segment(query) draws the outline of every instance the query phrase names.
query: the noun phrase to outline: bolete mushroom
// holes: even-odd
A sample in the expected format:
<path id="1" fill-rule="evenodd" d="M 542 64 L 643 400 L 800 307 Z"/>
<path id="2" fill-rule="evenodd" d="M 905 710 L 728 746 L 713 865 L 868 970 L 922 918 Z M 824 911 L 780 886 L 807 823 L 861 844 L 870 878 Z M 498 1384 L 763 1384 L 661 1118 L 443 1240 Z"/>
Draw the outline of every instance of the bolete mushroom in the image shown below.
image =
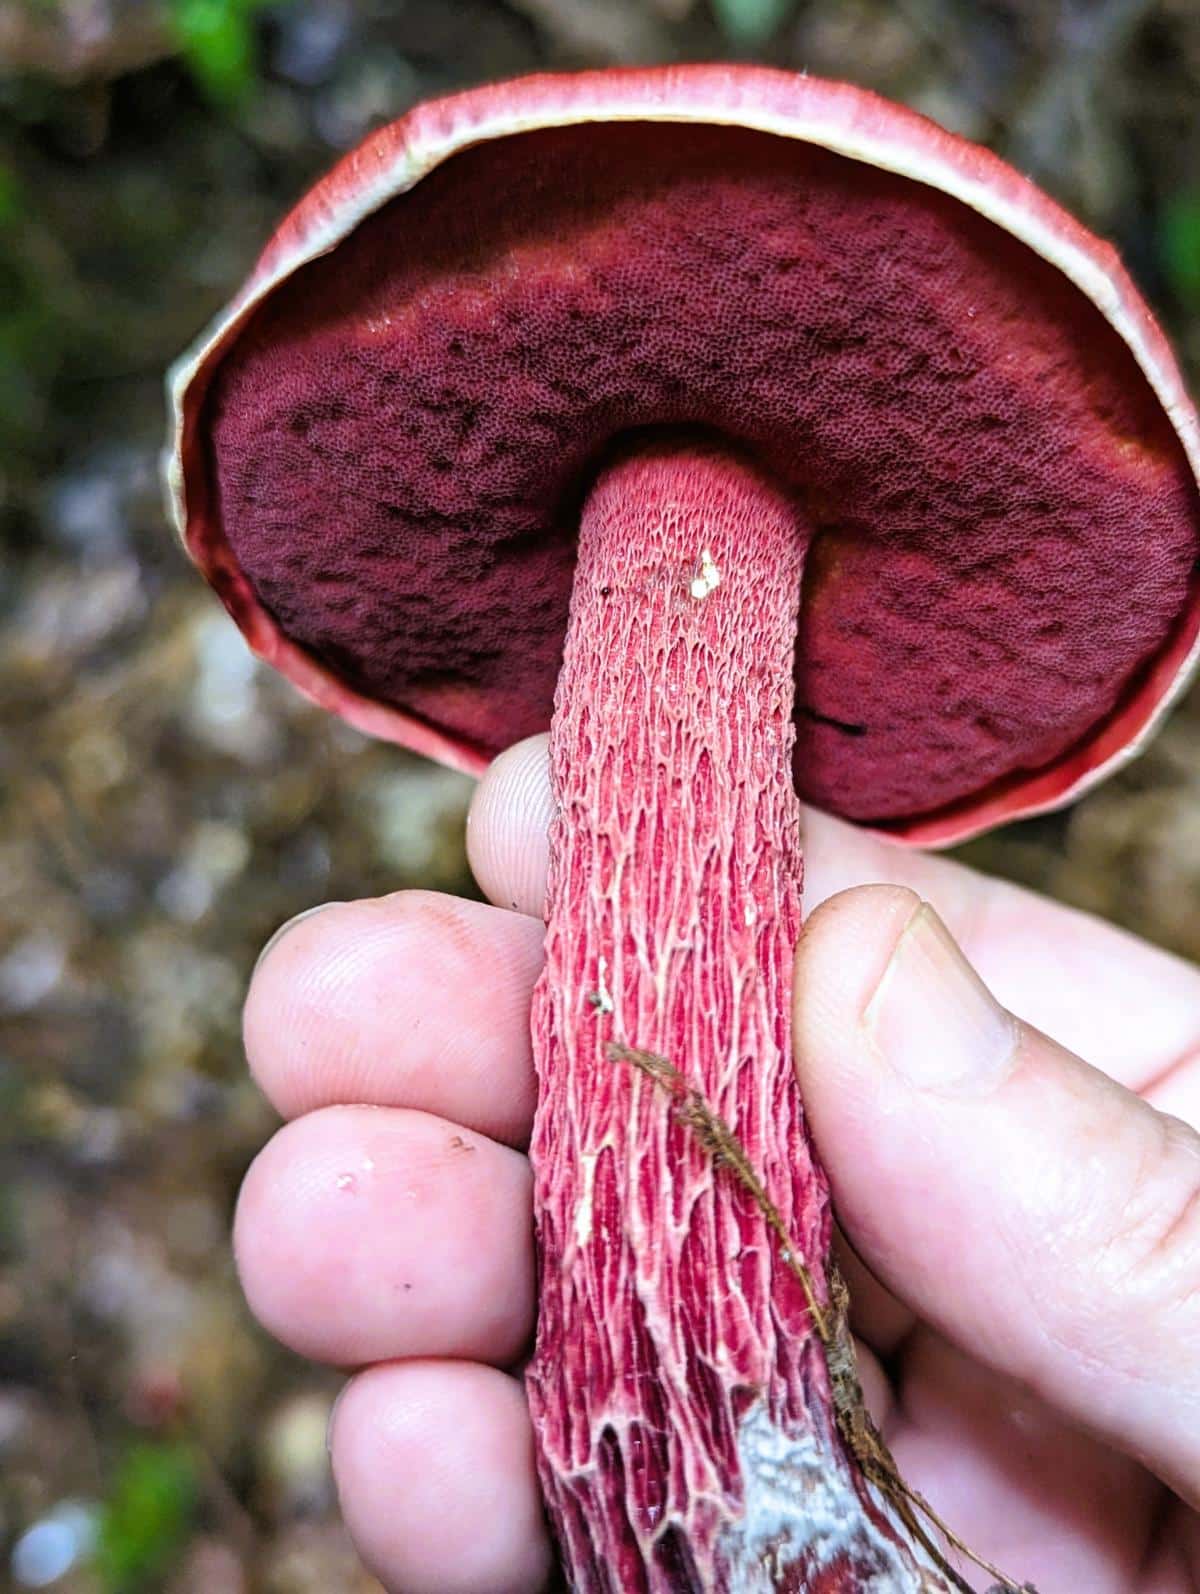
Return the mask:
<path id="1" fill-rule="evenodd" d="M 238 298 L 174 373 L 173 504 L 186 545 L 256 649 L 313 698 L 364 728 L 474 773 L 511 742 L 549 726 L 555 801 L 545 967 L 533 1018 L 540 1096 L 532 1147 L 541 1274 L 539 1331 L 528 1379 L 546 1495 L 572 1586 L 582 1590 L 915 1590 L 964 1585 L 931 1564 L 910 1519 L 862 1478 L 830 1380 L 829 1197 L 807 1137 L 788 1052 L 789 979 L 801 915 L 800 798 L 913 843 L 944 843 L 1079 794 L 1137 749 L 1184 681 L 1200 632 L 1200 435 L 1170 351 L 1115 255 L 993 155 L 859 89 L 753 68 L 691 67 L 531 78 L 420 106 L 349 154 L 285 219 Z"/>

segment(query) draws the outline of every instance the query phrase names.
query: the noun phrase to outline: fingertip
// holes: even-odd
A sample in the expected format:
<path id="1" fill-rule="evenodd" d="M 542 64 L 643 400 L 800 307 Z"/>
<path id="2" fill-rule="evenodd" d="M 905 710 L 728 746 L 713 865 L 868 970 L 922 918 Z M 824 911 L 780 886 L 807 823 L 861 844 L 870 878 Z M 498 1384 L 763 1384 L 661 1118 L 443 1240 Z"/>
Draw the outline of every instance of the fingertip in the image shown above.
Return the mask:
<path id="1" fill-rule="evenodd" d="M 896 887 L 847 891 L 814 915 L 797 960 L 797 1066 L 816 1141 L 847 1236 L 878 1279 L 948 1338 L 1138 1457 L 1189 1499 L 1195 1491 L 1200 1384 L 1194 1356 L 1200 1223 L 1200 1138 L 1004 1010 L 929 906 Z"/>
<path id="2" fill-rule="evenodd" d="M 517 1380 L 497 1370 L 466 1362 L 415 1361 L 373 1367 L 353 1378 L 339 1399 L 331 1422 L 330 1449 L 344 1519 L 365 1563 L 389 1587 L 417 1594 L 532 1594 L 548 1583 L 553 1558 L 536 1477 L 532 1429 L 523 1390 Z"/>
<path id="3" fill-rule="evenodd" d="M 275 1065 L 281 1054 L 279 1039 L 284 1034 L 290 1047 L 302 1057 L 307 1050 L 314 1006 L 309 995 L 323 947 L 329 945 L 331 930 L 339 942 L 348 939 L 340 933 L 367 905 L 330 902 L 314 905 L 281 924 L 263 945 L 252 971 L 242 1013 L 243 1048 L 252 1077 L 281 1116 L 291 1116 L 294 1111 L 292 1095 L 297 1083 L 294 1070 L 278 1077 Z"/>
<path id="4" fill-rule="evenodd" d="M 840 1088 L 845 1072 L 862 1064 L 856 1035 L 864 1013 L 885 972 L 903 932 L 921 906 L 921 899 L 910 889 L 895 885 L 868 885 L 842 890 L 819 905 L 807 920 L 797 951 L 793 983 L 794 1050 L 801 1089 L 810 1112 L 817 1113 L 825 1096 Z"/>
<path id="5" fill-rule="evenodd" d="M 480 779 L 467 819 L 467 852 L 471 869 L 482 892 L 497 906 L 541 918 L 544 914 L 549 856 L 548 834 L 554 811 L 549 772 L 548 735 L 542 734 L 520 741 L 499 755 Z"/>
<path id="6" fill-rule="evenodd" d="M 534 1092 L 528 1021 L 530 995 L 542 966 L 542 926 L 482 903 L 425 891 L 410 890 L 352 903 L 331 904 L 292 921 L 268 943 L 252 978 L 243 1014 L 244 1047 L 251 1074 L 276 1109 L 285 1119 L 340 1102 L 412 1107 L 439 1114 L 515 1145 L 526 1140 L 533 1114 Z"/>
<path id="7" fill-rule="evenodd" d="M 410 1110 L 343 1106 L 319 1110 L 284 1126 L 258 1155 L 243 1180 L 234 1220 L 234 1254 L 249 1309 L 268 1332 L 298 1354 L 333 1365 L 351 1366 L 404 1356 L 460 1356 L 505 1366 L 521 1353 L 531 1334 L 536 1306 L 529 1163 L 517 1153 L 433 1115 Z"/>

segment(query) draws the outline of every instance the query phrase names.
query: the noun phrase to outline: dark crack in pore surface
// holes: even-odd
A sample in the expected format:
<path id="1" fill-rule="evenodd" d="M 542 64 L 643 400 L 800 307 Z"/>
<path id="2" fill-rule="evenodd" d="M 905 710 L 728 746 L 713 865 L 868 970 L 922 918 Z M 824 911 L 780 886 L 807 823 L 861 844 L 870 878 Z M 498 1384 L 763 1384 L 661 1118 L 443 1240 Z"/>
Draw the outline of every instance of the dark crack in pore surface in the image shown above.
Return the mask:
<path id="1" fill-rule="evenodd" d="M 226 358 L 209 399 L 219 511 L 232 549 L 282 629 L 357 689 L 410 710 L 489 752 L 548 725 L 566 618 L 579 505 L 597 456 L 625 431 L 692 424 L 737 440 L 794 487 L 819 534 L 810 559 L 798 638 L 797 782 L 803 797 L 856 818 L 924 815 L 1018 771 L 1047 766 L 1096 726 L 1167 642 L 1197 554 L 1195 494 L 1179 444 L 1131 356 L 1092 306 L 1050 266 L 954 201 L 858 163 L 772 136 L 724 129 L 633 124 L 528 133 L 461 153 L 364 223 L 331 255 L 303 268 L 273 294 Z"/>

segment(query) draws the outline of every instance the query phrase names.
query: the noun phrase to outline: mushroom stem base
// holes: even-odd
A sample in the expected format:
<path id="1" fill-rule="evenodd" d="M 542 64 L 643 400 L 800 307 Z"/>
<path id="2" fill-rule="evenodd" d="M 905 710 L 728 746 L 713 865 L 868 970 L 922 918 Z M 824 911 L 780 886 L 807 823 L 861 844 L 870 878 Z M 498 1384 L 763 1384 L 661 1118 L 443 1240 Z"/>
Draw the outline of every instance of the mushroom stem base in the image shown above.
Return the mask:
<path id="1" fill-rule="evenodd" d="M 602 475 L 583 510 L 572 610 L 550 744 L 557 817 L 552 835 L 546 969 L 535 996 L 533 1030 L 540 1097 L 532 1144 L 540 1270 L 540 1326 L 528 1378 L 542 1481 L 572 1589 L 583 1591 L 929 1591 L 943 1588 L 848 1462 L 834 1422 L 826 1357 L 786 1246 L 803 1260 L 821 1302 L 830 1229 L 828 1193 L 808 1140 L 790 1055 L 790 988 L 802 883 L 800 815 L 792 778 L 793 651 L 808 530 L 793 501 L 746 464 L 714 449 L 666 445 L 629 456 Z M 721 1152 L 646 1074 L 617 1060 L 623 1047 L 665 1058 L 735 1133 L 783 1222 L 785 1247 L 746 1188 L 720 1166 Z"/>

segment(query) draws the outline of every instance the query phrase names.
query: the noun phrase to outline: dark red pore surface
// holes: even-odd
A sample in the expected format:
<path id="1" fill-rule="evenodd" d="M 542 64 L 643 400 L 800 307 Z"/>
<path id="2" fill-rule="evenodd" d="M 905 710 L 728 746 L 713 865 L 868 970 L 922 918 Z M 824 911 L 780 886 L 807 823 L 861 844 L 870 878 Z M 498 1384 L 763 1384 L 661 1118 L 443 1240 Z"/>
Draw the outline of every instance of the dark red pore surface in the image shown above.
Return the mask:
<path id="1" fill-rule="evenodd" d="M 854 818 L 884 820 L 929 814 L 1019 772 L 1047 767 L 1103 720 L 1162 649 L 1180 615 L 1197 549 L 1196 494 L 1177 439 L 1128 351 L 1082 294 L 1029 250 L 955 201 L 864 165 L 771 135 L 691 125 L 609 124 L 516 135 L 457 155 L 275 291 L 225 358 L 207 401 L 215 518 L 266 608 L 287 634 L 358 691 L 406 709 L 487 754 L 548 725 L 567 616 L 579 509 L 598 461 L 624 433 L 691 425 L 732 438 L 793 488 L 814 533 L 798 633 L 797 784 L 803 797 Z"/>

